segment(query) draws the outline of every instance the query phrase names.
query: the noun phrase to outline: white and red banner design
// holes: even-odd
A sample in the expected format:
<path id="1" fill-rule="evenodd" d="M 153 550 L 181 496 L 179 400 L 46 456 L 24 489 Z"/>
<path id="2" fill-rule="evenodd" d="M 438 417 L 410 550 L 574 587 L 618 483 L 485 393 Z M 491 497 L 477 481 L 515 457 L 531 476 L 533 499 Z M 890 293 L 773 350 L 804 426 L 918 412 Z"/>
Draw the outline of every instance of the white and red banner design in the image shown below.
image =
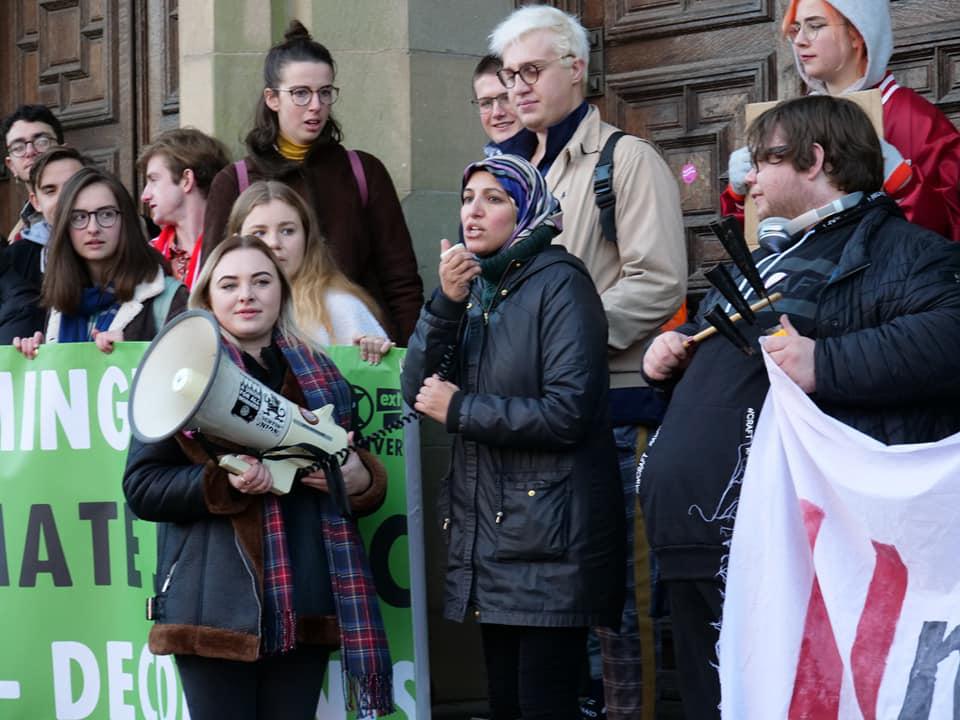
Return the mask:
<path id="1" fill-rule="evenodd" d="M 731 546 L 719 655 L 724 720 L 810 719 L 919 720 L 960 717 L 960 433 L 936 443 L 886 446 L 828 417 L 764 354 L 772 385 L 760 417 L 744 479 Z"/>

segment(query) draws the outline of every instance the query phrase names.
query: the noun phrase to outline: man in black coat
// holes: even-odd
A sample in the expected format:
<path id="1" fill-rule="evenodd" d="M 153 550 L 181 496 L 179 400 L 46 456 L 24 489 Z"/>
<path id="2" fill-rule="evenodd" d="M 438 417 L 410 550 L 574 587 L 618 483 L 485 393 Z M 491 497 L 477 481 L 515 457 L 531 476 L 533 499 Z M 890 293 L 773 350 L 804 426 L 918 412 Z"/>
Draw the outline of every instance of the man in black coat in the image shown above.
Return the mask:
<path id="1" fill-rule="evenodd" d="M 779 324 L 783 331 L 762 341 L 774 361 L 827 413 L 885 444 L 936 441 L 960 430 L 960 246 L 905 220 L 896 204 L 881 192 L 883 164 L 879 140 L 866 115 L 851 101 L 825 96 L 810 96 L 785 102 L 758 117 L 747 133 L 754 166 L 747 178 L 760 221 L 777 217 L 790 231 L 776 241 L 763 243 L 753 256 L 767 289 L 784 294 L 775 311 L 759 312 L 756 324 L 739 326 L 755 352 L 749 357 L 721 336 L 690 346 L 688 336 L 706 326 L 702 314 L 723 300 L 716 291 L 705 298 L 697 321 L 658 337 L 644 356 L 644 375 L 673 393 L 667 414 L 638 469 L 638 487 L 650 542 L 659 557 L 663 583 L 669 594 L 677 663 L 686 716 L 694 719 L 719 717 L 720 687 L 715 668 L 727 555 L 742 481 L 755 427 L 769 385 L 758 342 Z M 748 285 L 734 272 L 742 292 Z"/>

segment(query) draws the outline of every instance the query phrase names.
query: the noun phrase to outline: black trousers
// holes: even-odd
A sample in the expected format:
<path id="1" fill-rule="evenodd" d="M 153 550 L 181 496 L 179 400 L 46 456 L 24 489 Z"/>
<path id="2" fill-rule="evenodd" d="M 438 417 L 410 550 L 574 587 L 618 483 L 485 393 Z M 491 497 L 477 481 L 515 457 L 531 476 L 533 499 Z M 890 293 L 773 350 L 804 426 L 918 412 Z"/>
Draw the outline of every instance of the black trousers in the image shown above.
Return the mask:
<path id="1" fill-rule="evenodd" d="M 481 624 L 481 630 L 488 680 L 492 720 L 579 720 L 578 693 L 580 674 L 585 657 L 587 628 L 553 628 Z"/>
<path id="2" fill-rule="evenodd" d="M 254 662 L 242 662 L 188 655 L 177 655 L 176 660 L 190 715 L 192 720 L 310 720 L 315 717 L 330 650 L 322 647 L 302 646 L 287 654 L 262 658 Z"/>
<path id="3" fill-rule="evenodd" d="M 678 680 L 686 720 L 719 720 L 720 686 L 716 666 L 718 661 L 716 647 L 719 640 L 719 626 L 722 609 L 722 586 L 719 581 L 703 580 L 664 581 L 664 587 L 668 593 Z"/>

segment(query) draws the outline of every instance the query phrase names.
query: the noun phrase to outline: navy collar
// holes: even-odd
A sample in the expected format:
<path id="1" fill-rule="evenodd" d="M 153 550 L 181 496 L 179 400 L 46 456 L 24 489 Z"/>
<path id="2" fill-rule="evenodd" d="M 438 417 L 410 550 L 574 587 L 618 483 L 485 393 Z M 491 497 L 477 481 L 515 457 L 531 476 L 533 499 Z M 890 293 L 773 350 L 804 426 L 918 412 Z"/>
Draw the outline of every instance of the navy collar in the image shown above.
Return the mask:
<path id="1" fill-rule="evenodd" d="M 546 151 L 538 166 L 538 170 L 545 176 L 562 150 L 566 146 L 589 111 L 590 105 L 584 100 L 579 106 L 561 121 L 548 129 Z M 514 154 L 529 160 L 536 150 L 538 141 L 537 133 L 524 129 L 498 145 L 503 154 Z"/>

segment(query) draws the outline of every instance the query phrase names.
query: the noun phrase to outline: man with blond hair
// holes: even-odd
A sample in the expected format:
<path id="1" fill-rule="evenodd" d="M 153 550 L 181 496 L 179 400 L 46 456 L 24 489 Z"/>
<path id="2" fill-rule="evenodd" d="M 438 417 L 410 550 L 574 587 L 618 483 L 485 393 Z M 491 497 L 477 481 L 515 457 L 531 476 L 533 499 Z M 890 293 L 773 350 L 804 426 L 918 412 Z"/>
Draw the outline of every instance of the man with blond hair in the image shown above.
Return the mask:
<path id="1" fill-rule="evenodd" d="M 644 382 L 640 372 L 644 345 L 683 303 L 686 288 L 687 262 L 678 187 L 663 159 L 652 145 L 602 122 L 598 110 L 585 101 L 589 54 L 587 32 L 576 18 L 548 5 L 530 5 L 514 11 L 490 35 L 490 51 L 502 59 L 503 66 L 498 75 L 525 130 L 499 145 L 500 151 L 526 157 L 540 170 L 563 209 L 563 232 L 555 239 L 584 262 L 603 301 L 609 326 L 610 408 L 617 443 L 628 518 L 627 600 L 620 629 L 598 629 L 604 661 L 603 680 L 608 717 L 620 720 L 641 718 L 641 649 L 652 665 L 653 648 L 652 628 L 642 646 L 633 594 L 633 538 L 634 478 L 637 454 L 646 444 L 647 428 L 657 426 L 662 415 L 662 402 Z M 645 697 L 652 703 L 654 667 L 646 667 Z M 612 150 L 610 161 L 598 164 Z"/>

